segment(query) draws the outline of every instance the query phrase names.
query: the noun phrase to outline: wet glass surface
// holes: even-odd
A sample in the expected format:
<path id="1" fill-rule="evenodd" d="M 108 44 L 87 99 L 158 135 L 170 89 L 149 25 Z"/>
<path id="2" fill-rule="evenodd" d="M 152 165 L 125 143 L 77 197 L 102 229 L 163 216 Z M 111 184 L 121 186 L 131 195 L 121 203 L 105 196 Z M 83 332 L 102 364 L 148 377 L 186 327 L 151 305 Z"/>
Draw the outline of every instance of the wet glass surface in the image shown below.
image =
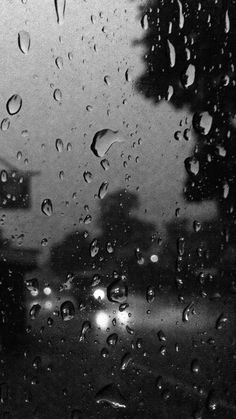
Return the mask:
<path id="1" fill-rule="evenodd" d="M 236 0 L 185 1 L 177 0 L 124 1 L 30 0 L 4 0 L 0 12 L 0 72 L 0 135 L 1 139 L 0 180 L 0 419 L 154 418 L 175 419 L 236 418 L 235 361 L 236 229 L 235 225 L 236 53 Z"/>

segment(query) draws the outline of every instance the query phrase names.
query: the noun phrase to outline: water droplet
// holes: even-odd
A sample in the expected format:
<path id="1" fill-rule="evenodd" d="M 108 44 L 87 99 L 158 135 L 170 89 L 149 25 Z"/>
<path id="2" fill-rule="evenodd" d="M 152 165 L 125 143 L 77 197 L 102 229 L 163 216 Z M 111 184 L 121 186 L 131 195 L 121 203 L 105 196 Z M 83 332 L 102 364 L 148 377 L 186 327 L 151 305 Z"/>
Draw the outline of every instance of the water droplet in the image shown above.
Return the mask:
<path id="1" fill-rule="evenodd" d="M 54 90 L 53 96 L 55 100 L 55 101 L 60 102 L 61 102 L 62 98 L 62 94 L 61 90 L 57 88 L 57 89 Z"/>
<path id="2" fill-rule="evenodd" d="M 148 288 L 147 286 L 146 295 L 146 299 L 148 303 L 152 303 L 154 301 L 155 297 L 155 288 L 151 286 L 149 286 Z"/>
<path id="3" fill-rule="evenodd" d="M 194 306 L 193 300 L 192 302 L 191 302 L 185 307 L 183 311 L 183 315 L 182 318 L 183 322 L 185 322 L 189 321 L 189 317 L 190 313 Z"/>
<path id="4" fill-rule="evenodd" d="M 56 65 L 60 71 L 63 67 L 63 58 L 60 56 L 58 56 L 55 60 Z"/>
<path id="5" fill-rule="evenodd" d="M 227 10 L 225 14 L 225 33 L 228 33 L 230 29 L 230 22 L 228 10 Z"/>
<path id="6" fill-rule="evenodd" d="M 22 106 L 22 98 L 17 94 L 13 94 L 9 99 L 6 105 L 6 108 L 9 114 L 12 115 L 17 114 L 20 110 Z"/>
<path id="7" fill-rule="evenodd" d="M 111 82 L 110 76 L 106 75 L 104 78 L 104 81 L 106 85 L 110 86 Z"/>
<path id="8" fill-rule="evenodd" d="M 182 83 L 184 88 L 188 88 L 189 87 L 194 83 L 195 79 L 195 66 L 193 64 L 189 64 L 187 68 L 182 76 Z"/>
<path id="9" fill-rule="evenodd" d="M 39 282 L 37 278 L 31 278 L 33 279 L 26 280 L 25 283 L 27 290 L 31 292 L 32 296 L 37 296 L 39 291 Z"/>
<path id="10" fill-rule="evenodd" d="M 8 130 L 10 126 L 10 122 L 9 118 L 4 118 L 1 123 L 1 129 L 2 131 L 6 131 Z"/>
<path id="11" fill-rule="evenodd" d="M 206 403 L 206 405 L 209 411 L 215 411 L 217 407 L 218 399 L 216 393 L 212 390 L 210 390 L 210 391 L 207 398 Z"/>
<path id="12" fill-rule="evenodd" d="M 116 280 L 109 285 L 107 289 L 107 296 L 110 301 L 115 302 L 121 304 L 125 302 L 126 302 L 128 294 L 128 288 L 124 279 L 122 278 L 117 280 Z"/>
<path id="13" fill-rule="evenodd" d="M 102 159 L 100 163 L 102 167 L 105 171 L 109 169 L 110 165 L 108 160 L 106 159 Z"/>
<path id="14" fill-rule="evenodd" d="M 160 330 L 157 334 L 159 339 L 161 342 L 166 341 L 167 337 L 166 339 L 166 336 L 162 330 Z"/>
<path id="15" fill-rule="evenodd" d="M 57 23 L 61 25 L 62 24 L 64 23 L 65 13 L 66 4 L 66 0 L 54 0 L 56 12 L 57 18 Z"/>
<path id="16" fill-rule="evenodd" d="M 59 139 L 56 139 L 55 145 L 58 152 L 62 152 L 64 148 L 64 145 L 63 140 L 58 138 Z"/>
<path id="17" fill-rule="evenodd" d="M 124 355 L 121 361 L 121 370 L 123 370 L 127 369 L 127 368 L 131 362 L 132 361 L 132 357 L 130 353 L 128 353 Z"/>
<path id="18" fill-rule="evenodd" d="M 217 330 L 221 330 L 225 325 L 228 320 L 228 319 L 224 314 L 223 312 L 217 319 L 216 324 L 216 326 L 215 326 Z"/>
<path id="19" fill-rule="evenodd" d="M 183 237 L 179 237 L 181 238 L 178 238 L 177 243 L 177 248 L 178 254 L 179 256 L 183 256 L 184 255 L 185 247 L 185 241 Z"/>
<path id="20" fill-rule="evenodd" d="M 142 18 L 141 21 L 141 27 L 144 29 L 142 30 L 147 30 L 149 27 L 148 21 L 148 17 L 146 13 Z"/>
<path id="21" fill-rule="evenodd" d="M 166 96 L 167 101 L 169 101 L 173 95 L 174 91 L 174 89 L 172 85 L 169 85 L 167 91 L 167 98 Z"/>
<path id="22" fill-rule="evenodd" d="M 194 114 L 193 119 L 193 126 L 195 130 L 199 133 L 203 135 L 207 135 L 210 132 L 213 120 L 212 116 L 206 111 L 207 112 L 196 113 Z"/>
<path id="23" fill-rule="evenodd" d="M 124 398 L 121 394 L 118 388 L 117 388 L 113 383 L 106 386 L 99 391 L 96 395 L 96 402 L 99 403 L 104 403 L 108 404 L 114 408 L 118 409 L 119 408 L 126 408 L 126 403 Z"/>
<path id="24" fill-rule="evenodd" d="M 179 141 L 181 137 L 181 131 L 177 130 L 174 134 L 174 136 L 175 140 Z"/>
<path id="25" fill-rule="evenodd" d="M 172 43 L 168 40 L 167 41 L 167 42 L 169 50 L 170 63 L 170 67 L 174 67 L 175 65 L 176 58 L 176 54 L 175 49 Z"/>
<path id="26" fill-rule="evenodd" d="M 193 223 L 193 227 L 195 232 L 199 232 L 201 228 L 201 223 L 200 222 L 195 220 Z"/>
<path id="27" fill-rule="evenodd" d="M 6 171 L 4 170 L 2 170 L 0 176 L 0 177 L 2 183 L 6 183 L 8 179 L 8 175 Z"/>
<path id="28" fill-rule="evenodd" d="M 114 249 L 111 242 L 107 242 L 106 247 L 107 252 L 111 254 L 112 253 L 114 252 Z"/>
<path id="29" fill-rule="evenodd" d="M 91 323 L 88 321 L 84 321 L 82 325 L 81 331 L 79 339 L 80 342 L 84 341 L 86 336 L 87 331 L 91 329 Z"/>
<path id="30" fill-rule="evenodd" d="M 129 69 L 127 69 L 125 73 L 125 78 L 127 82 L 131 82 L 132 80 L 131 74 L 131 70 Z"/>
<path id="31" fill-rule="evenodd" d="M 178 0 L 177 1 L 179 9 L 179 28 L 182 29 L 184 25 L 184 16 L 183 14 L 182 3 Z"/>
<path id="32" fill-rule="evenodd" d="M 104 129 L 102 130 L 97 132 L 94 137 L 92 142 L 91 149 L 96 156 L 100 157 L 104 157 L 104 156 L 108 151 L 113 144 L 117 142 L 124 142 L 125 138 L 118 132 L 120 131 L 114 131 L 110 129 Z"/>
<path id="33" fill-rule="evenodd" d="M 37 318 L 41 309 L 41 305 L 39 304 L 34 304 L 31 308 L 29 314 L 29 315 L 32 320 Z"/>
<path id="34" fill-rule="evenodd" d="M 44 199 L 41 205 L 41 209 L 44 214 L 48 216 L 51 216 L 53 212 L 53 208 L 52 203 L 50 199 Z"/>
<path id="35" fill-rule="evenodd" d="M 98 254 L 99 250 L 98 240 L 96 239 L 95 239 L 91 242 L 90 247 L 90 254 L 93 259 L 97 254 Z"/>
<path id="36" fill-rule="evenodd" d="M 110 346 L 115 346 L 117 344 L 118 336 L 116 333 L 112 333 L 114 334 L 109 335 L 107 339 L 107 344 Z"/>
<path id="37" fill-rule="evenodd" d="M 199 373 L 200 366 L 199 365 L 199 361 L 196 359 L 194 359 L 191 364 L 191 371 L 196 374 Z"/>
<path id="38" fill-rule="evenodd" d="M 103 199 L 106 195 L 108 191 L 109 183 L 110 182 L 106 182 L 106 181 L 102 183 L 99 189 L 98 194 L 99 199 Z"/>
<path id="39" fill-rule="evenodd" d="M 75 314 L 75 309 L 74 305 L 70 300 L 63 302 L 60 308 L 61 316 L 63 321 L 69 321 L 74 318 Z"/>
<path id="40" fill-rule="evenodd" d="M 200 167 L 199 162 L 199 160 L 195 157 L 190 157 L 186 159 L 185 160 L 184 162 L 186 170 L 190 176 L 192 175 L 196 176 L 199 172 Z"/>
<path id="41" fill-rule="evenodd" d="M 23 54 L 27 54 L 30 48 L 30 42 L 31 44 L 30 36 L 28 32 L 23 30 L 18 33 L 18 45 L 20 49 Z"/>
<path id="42" fill-rule="evenodd" d="M 83 174 L 84 179 L 86 182 L 87 183 L 91 183 L 93 179 L 92 173 L 88 171 L 85 171 Z"/>

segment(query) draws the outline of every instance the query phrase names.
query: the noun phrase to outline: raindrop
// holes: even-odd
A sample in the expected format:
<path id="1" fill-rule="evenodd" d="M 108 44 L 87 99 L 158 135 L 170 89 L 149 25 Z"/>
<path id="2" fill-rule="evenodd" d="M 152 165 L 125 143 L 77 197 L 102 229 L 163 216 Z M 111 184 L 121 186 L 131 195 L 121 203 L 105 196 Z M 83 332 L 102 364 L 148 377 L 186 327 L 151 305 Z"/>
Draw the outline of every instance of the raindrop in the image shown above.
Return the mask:
<path id="1" fill-rule="evenodd" d="M 177 1 L 179 9 L 179 28 L 182 29 L 184 25 L 184 16 L 183 14 L 182 3 L 178 0 Z"/>
<path id="2" fill-rule="evenodd" d="M 193 126 L 195 130 L 199 133 L 203 135 L 207 135 L 210 132 L 213 120 L 212 116 L 206 111 L 207 112 L 196 113 L 194 114 L 193 119 Z"/>
<path id="3" fill-rule="evenodd" d="M 23 54 L 27 54 L 30 48 L 30 42 L 31 44 L 30 37 L 30 36 L 28 32 L 23 30 L 18 33 L 18 45 L 20 49 Z"/>
<path id="4" fill-rule="evenodd" d="M 130 353 L 128 353 L 124 355 L 121 361 L 121 370 L 123 370 L 127 369 L 127 368 L 131 362 L 132 361 L 132 357 Z"/>
<path id="5" fill-rule="evenodd" d="M 230 29 L 230 22 L 228 10 L 227 10 L 225 14 L 225 33 L 228 33 Z"/>
<path id="6" fill-rule="evenodd" d="M 196 359 L 194 359 L 191 364 L 191 371 L 196 374 L 199 373 L 200 366 L 199 365 L 199 361 Z"/>
<path id="7" fill-rule="evenodd" d="M 57 18 L 57 23 L 61 25 L 62 24 L 64 23 L 65 12 L 66 4 L 66 0 L 54 0 L 56 12 Z"/>
<path id="8" fill-rule="evenodd" d="M 183 322 L 185 322 L 189 321 L 189 317 L 190 313 L 194 306 L 193 300 L 192 302 L 191 302 L 185 307 L 183 311 L 183 315 L 182 318 Z"/>
<path id="9" fill-rule="evenodd" d="M 2 183 L 6 183 L 8 179 L 8 175 L 6 171 L 4 170 L 2 170 L 0 176 L 0 177 Z"/>
<path id="10" fill-rule="evenodd" d="M 1 123 L 1 129 L 2 131 L 6 131 L 8 130 L 10 126 L 10 122 L 9 118 L 4 118 Z"/>
<path id="11" fill-rule="evenodd" d="M 221 330 L 224 326 L 228 320 L 228 319 L 224 314 L 223 312 L 217 319 L 216 324 L 216 326 L 215 326 L 217 330 Z"/>
<path id="12" fill-rule="evenodd" d="M 63 67 L 63 58 L 59 56 L 55 59 L 56 66 L 58 67 L 58 68 L 60 71 Z"/>
<path id="13" fill-rule="evenodd" d="M 126 408 L 126 403 L 124 398 L 121 394 L 118 388 L 117 388 L 113 383 L 106 386 L 99 391 L 96 395 L 96 402 L 99 403 L 104 403 L 108 404 L 112 407 L 117 409 L 120 408 Z"/>
<path id="14" fill-rule="evenodd" d="M 199 160 L 195 157 L 190 157 L 186 159 L 185 160 L 184 162 L 186 170 L 190 176 L 192 175 L 196 176 L 199 172 Z"/>
<path id="15" fill-rule="evenodd" d="M 110 165 L 108 160 L 106 159 L 102 159 L 100 163 L 102 167 L 105 171 L 109 169 Z"/>
<path id="16" fill-rule="evenodd" d="M 104 78 L 104 81 L 106 85 L 110 86 L 111 82 L 110 76 L 106 75 Z"/>
<path id="17" fill-rule="evenodd" d="M 35 319 L 36 319 L 36 316 L 37 318 L 41 309 L 41 305 L 39 304 L 34 304 L 31 308 L 29 314 L 29 315 L 32 320 Z"/>
<path id="18" fill-rule="evenodd" d="M 92 173 L 88 171 L 85 171 L 83 174 L 84 179 L 86 183 L 91 183 L 93 179 Z"/>
<path id="19" fill-rule="evenodd" d="M 157 334 L 160 341 L 162 342 L 166 341 L 167 337 L 166 339 L 166 336 L 162 330 L 160 330 Z"/>
<path id="20" fill-rule="evenodd" d="M 146 13 L 142 18 L 141 21 L 141 27 L 145 30 L 147 30 L 149 26 L 148 21 L 148 17 Z"/>
<path id="21" fill-rule="evenodd" d="M 62 152 L 64 148 L 64 144 L 62 139 L 58 138 L 59 139 L 56 139 L 55 145 L 58 152 Z"/>
<path id="22" fill-rule="evenodd" d="M 93 259 L 97 254 L 98 254 L 99 250 L 98 240 L 96 239 L 95 239 L 91 242 L 90 247 L 90 254 Z"/>
<path id="23" fill-rule="evenodd" d="M 179 256 L 183 256 L 184 255 L 185 247 L 185 241 L 183 237 L 179 237 L 181 238 L 178 238 L 177 243 L 177 248 L 178 254 Z"/>
<path id="24" fill-rule="evenodd" d="M 61 315 L 63 321 L 69 321 L 74 318 L 75 314 L 75 309 L 74 305 L 70 300 L 63 302 L 60 309 Z"/>
<path id="25" fill-rule="evenodd" d="M 128 288 L 124 279 L 122 278 L 120 279 L 115 281 L 110 284 L 107 289 L 107 296 L 110 301 L 115 302 L 121 304 L 125 302 L 126 302 L 128 294 Z"/>
<path id="26" fill-rule="evenodd" d="M 82 325 L 81 331 L 79 339 L 80 343 L 81 342 L 85 340 L 86 334 L 88 331 L 89 330 L 91 329 L 91 323 L 88 321 L 84 321 Z"/>
<path id="27" fill-rule="evenodd" d="M 97 132 L 94 137 L 92 142 L 91 149 L 96 156 L 100 157 L 104 157 L 104 156 L 115 142 L 122 142 L 126 141 L 122 134 L 120 134 L 118 130 L 114 131 L 110 129 L 104 129 L 102 130 Z"/>
<path id="28" fill-rule="evenodd" d="M 117 342 L 118 338 L 118 335 L 116 333 L 112 333 L 114 334 L 109 335 L 107 339 L 107 344 L 110 346 L 115 346 Z"/>
<path id="29" fill-rule="evenodd" d="M 110 182 L 106 182 L 106 181 L 102 183 L 99 189 L 98 194 L 99 199 L 103 199 L 106 195 L 108 191 L 109 183 Z"/>
<path id="30" fill-rule="evenodd" d="M 6 108 L 9 114 L 12 115 L 17 114 L 20 110 L 22 106 L 22 98 L 17 94 L 13 94 L 9 99 L 6 105 Z"/>
<path id="31" fill-rule="evenodd" d="M 168 40 L 167 40 L 169 51 L 170 63 L 170 67 L 172 67 L 172 69 L 175 65 L 176 58 L 176 54 L 175 49 L 172 43 Z"/>
<path id="32" fill-rule="evenodd" d="M 25 283 L 27 290 L 31 292 L 32 296 L 37 296 L 39 291 L 39 282 L 37 278 L 31 278 L 33 279 L 26 280 Z"/>
<path id="33" fill-rule="evenodd" d="M 41 205 L 41 209 L 44 214 L 48 216 L 51 216 L 53 212 L 53 208 L 52 203 L 50 199 L 44 199 Z"/>
<path id="34" fill-rule="evenodd" d="M 148 303 L 152 303 L 154 301 L 155 297 L 155 291 L 154 287 L 150 286 L 149 286 L 146 291 L 146 299 Z"/>
<path id="35" fill-rule="evenodd" d="M 53 96 L 55 100 L 55 101 L 60 102 L 61 102 L 62 98 L 62 94 L 61 90 L 57 88 L 57 89 L 54 90 Z"/>
<path id="36" fill-rule="evenodd" d="M 195 232 L 199 232 L 201 228 L 201 223 L 200 222 L 195 220 L 193 223 L 193 227 Z"/>
<path id="37" fill-rule="evenodd" d="M 193 84 L 195 79 L 195 66 L 193 64 L 189 64 L 187 68 L 182 76 L 182 81 L 183 87 L 187 88 Z"/>
<path id="38" fill-rule="evenodd" d="M 168 87 L 167 94 L 167 98 L 166 98 L 168 102 L 170 100 L 173 95 L 174 91 L 174 89 L 172 85 L 170 85 Z"/>

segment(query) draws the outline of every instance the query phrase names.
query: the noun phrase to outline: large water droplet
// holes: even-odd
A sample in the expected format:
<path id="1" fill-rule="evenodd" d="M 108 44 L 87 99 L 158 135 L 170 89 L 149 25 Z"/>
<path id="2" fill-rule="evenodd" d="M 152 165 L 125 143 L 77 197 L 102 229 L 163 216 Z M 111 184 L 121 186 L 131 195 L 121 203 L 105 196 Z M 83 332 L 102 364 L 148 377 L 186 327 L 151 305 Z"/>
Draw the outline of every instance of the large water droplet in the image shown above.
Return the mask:
<path id="1" fill-rule="evenodd" d="M 87 183 L 91 183 L 93 178 L 92 173 L 88 171 L 85 171 L 83 174 L 84 179 L 86 182 Z"/>
<path id="2" fill-rule="evenodd" d="M 27 54 L 30 48 L 30 42 L 31 44 L 30 36 L 28 32 L 23 30 L 18 33 L 18 45 L 20 49 L 23 54 Z"/>
<path id="3" fill-rule="evenodd" d="M 194 114 L 193 119 L 193 126 L 195 130 L 199 133 L 203 135 L 207 135 L 210 132 L 213 120 L 212 116 L 206 111 L 207 112 L 196 113 Z"/>
<path id="4" fill-rule="evenodd" d="M 108 191 L 109 183 L 107 182 L 103 182 L 100 187 L 98 193 L 98 195 L 99 199 L 103 199 L 106 195 Z"/>
<path id="5" fill-rule="evenodd" d="M 17 94 L 13 94 L 9 99 L 6 105 L 6 108 L 9 114 L 12 115 L 13 115 L 19 112 L 22 106 L 22 98 Z"/>
<path id="6" fill-rule="evenodd" d="M 60 310 L 63 321 L 69 321 L 74 318 L 75 314 L 75 309 L 74 305 L 71 301 L 67 300 L 69 301 L 65 301 L 61 306 Z"/>
<path id="7" fill-rule="evenodd" d="M 106 386 L 99 391 L 96 396 L 96 402 L 99 403 L 106 403 L 113 407 L 114 408 L 126 408 L 126 403 L 124 398 L 121 394 L 118 388 L 117 388 L 113 383 Z"/>
<path id="8" fill-rule="evenodd" d="M 41 205 L 41 209 L 44 214 L 48 216 L 51 216 L 53 212 L 53 210 L 52 201 L 49 199 L 44 199 Z"/>
<path id="9" fill-rule="evenodd" d="M 102 130 L 97 132 L 94 137 L 92 142 L 91 149 L 96 156 L 100 157 L 104 157 L 104 156 L 115 142 L 122 142 L 126 141 L 122 134 L 119 133 L 119 131 L 114 131 L 110 129 L 104 129 Z"/>
<path id="10" fill-rule="evenodd" d="M 65 13 L 66 4 L 66 0 L 54 0 L 56 12 L 57 18 L 57 23 L 61 25 L 62 24 L 64 23 Z"/>
<path id="11" fill-rule="evenodd" d="M 107 289 L 107 296 L 110 301 L 115 302 L 120 304 L 124 303 L 127 299 L 128 293 L 128 288 L 126 283 L 124 279 L 122 278 L 117 280 L 116 280 L 109 285 Z"/>

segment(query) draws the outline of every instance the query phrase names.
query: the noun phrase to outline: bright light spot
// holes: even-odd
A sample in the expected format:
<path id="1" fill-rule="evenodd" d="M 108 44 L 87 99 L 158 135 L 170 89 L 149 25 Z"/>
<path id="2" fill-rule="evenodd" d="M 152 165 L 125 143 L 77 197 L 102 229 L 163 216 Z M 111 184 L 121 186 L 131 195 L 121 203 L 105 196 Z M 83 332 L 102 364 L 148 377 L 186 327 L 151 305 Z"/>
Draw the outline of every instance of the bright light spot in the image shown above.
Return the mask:
<path id="1" fill-rule="evenodd" d="M 105 294 L 104 290 L 100 289 L 96 289 L 93 294 L 94 298 L 98 300 L 98 299 L 102 299 L 100 300 L 104 299 L 105 295 Z"/>
<path id="2" fill-rule="evenodd" d="M 43 290 L 44 294 L 46 295 L 50 295 L 52 291 L 50 287 L 45 287 Z"/>
<path id="3" fill-rule="evenodd" d="M 31 290 L 30 292 L 33 297 L 36 297 L 39 293 L 39 292 L 36 288 L 35 290 Z"/>
<path id="4" fill-rule="evenodd" d="M 155 263 L 158 262 L 158 255 L 153 254 L 153 256 L 152 254 L 150 258 L 151 262 Z"/>
<path id="5" fill-rule="evenodd" d="M 45 309 L 49 310 L 52 309 L 52 302 L 50 301 L 46 301 L 44 305 Z"/>
<path id="6" fill-rule="evenodd" d="M 109 317 L 105 312 L 101 311 L 96 315 L 96 320 L 97 326 L 101 328 L 102 329 L 106 329 L 108 327 L 109 321 Z"/>
<path id="7" fill-rule="evenodd" d="M 121 312 L 119 311 L 117 315 L 119 319 L 122 323 L 127 323 L 129 319 L 129 317 L 127 311 L 123 311 Z"/>

